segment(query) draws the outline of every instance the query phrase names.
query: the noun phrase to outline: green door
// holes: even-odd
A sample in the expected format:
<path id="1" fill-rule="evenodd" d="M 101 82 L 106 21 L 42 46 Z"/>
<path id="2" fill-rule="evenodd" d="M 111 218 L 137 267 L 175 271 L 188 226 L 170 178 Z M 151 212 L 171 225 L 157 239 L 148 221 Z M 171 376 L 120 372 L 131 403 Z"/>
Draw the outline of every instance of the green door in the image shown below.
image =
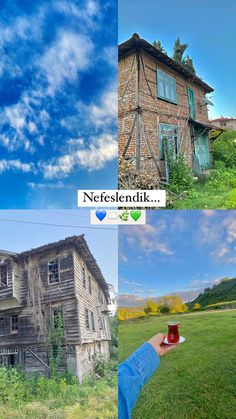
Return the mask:
<path id="1" fill-rule="evenodd" d="M 204 133 L 198 137 L 195 141 L 194 143 L 195 145 L 195 154 L 199 164 L 201 170 L 206 169 L 210 167 L 210 159 L 209 144 L 208 133 Z"/>
<path id="2" fill-rule="evenodd" d="M 195 119 L 196 117 L 195 100 L 195 98 L 194 91 L 190 88 L 187 89 L 188 95 L 189 110 L 189 114 L 192 119 Z"/>

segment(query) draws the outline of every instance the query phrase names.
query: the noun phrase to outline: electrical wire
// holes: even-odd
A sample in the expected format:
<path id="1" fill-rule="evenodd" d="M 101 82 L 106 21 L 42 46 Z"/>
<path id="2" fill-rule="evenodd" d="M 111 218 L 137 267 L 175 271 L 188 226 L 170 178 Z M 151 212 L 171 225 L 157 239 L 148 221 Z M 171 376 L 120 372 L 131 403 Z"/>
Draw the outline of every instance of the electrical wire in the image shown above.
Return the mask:
<path id="1" fill-rule="evenodd" d="M 117 231 L 117 228 L 112 228 L 101 226 L 96 227 L 94 226 L 89 226 L 73 225 L 55 224 L 54 223 L 38 222 L 34 221 L 18 220 L 4 218 L 0 218 L 0 221 L 3 221 L 17 223 L 31 224 L 38 225 L 42 225 L 58 227 L 69 228 L 76 228 L 87 229 L 91 229 L 102 230 L 100 229 L 106 230 L 110 230 Z"/>

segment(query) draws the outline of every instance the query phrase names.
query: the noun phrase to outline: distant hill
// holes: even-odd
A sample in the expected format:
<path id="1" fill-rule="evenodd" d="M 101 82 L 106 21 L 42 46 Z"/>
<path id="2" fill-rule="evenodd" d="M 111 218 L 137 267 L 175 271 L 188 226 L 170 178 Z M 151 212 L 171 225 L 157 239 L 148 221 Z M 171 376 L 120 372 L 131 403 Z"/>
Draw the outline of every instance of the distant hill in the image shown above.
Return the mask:
<path id="1" fill-rule="evenodd" d="M 136 295 L 128 294 L 120 294 L 119 297 L 119 307 L 133 307 L 134 309 L 141 310 L 145 307 L 147 301 L 151 300 L 155 302 L 157 302 L 160 300 L 161 296 L 160 296 L 141 297 Z M 199 294 L 199 293 L 203 291 L 203 287 L 202 289 L 197 289 L 185 291 L 178 291 L 167 294 L 170 295 L 175 295 L 181 297 L 184 302 L 191 301 L 196 298 Z"/>
<path id="2" fill-rule="evenodd" d="M 236 300 L 236 278 L 225 278 L 211 288 L 206 288 L 203 292 L 199 294 L 197 298 L 196 298 L 187 304 L 191 308 L 194 304 L 199 303 L 203 307 L 221 302 L 227 302 L 231 301 Z"/>

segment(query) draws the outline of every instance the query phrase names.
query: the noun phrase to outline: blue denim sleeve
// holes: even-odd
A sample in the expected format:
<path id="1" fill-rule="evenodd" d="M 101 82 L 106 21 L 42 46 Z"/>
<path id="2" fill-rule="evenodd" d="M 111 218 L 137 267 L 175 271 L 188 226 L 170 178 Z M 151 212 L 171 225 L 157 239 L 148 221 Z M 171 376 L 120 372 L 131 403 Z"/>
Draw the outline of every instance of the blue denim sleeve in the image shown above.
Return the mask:
<path id="1" fill-rule="evenodd" d="M 137 400 L 139 394 L 144 384 L 146 383 L 160 363 L 160 360 L 158 355 L 154 348 L 148 343 L 145 343 L 137 350 L 125 361 L 119 365 L 118 374 L 119 382 L 118 380 L 119 413 L 118 415 L 119 419 L 129 419 L 133 408 Z"/>

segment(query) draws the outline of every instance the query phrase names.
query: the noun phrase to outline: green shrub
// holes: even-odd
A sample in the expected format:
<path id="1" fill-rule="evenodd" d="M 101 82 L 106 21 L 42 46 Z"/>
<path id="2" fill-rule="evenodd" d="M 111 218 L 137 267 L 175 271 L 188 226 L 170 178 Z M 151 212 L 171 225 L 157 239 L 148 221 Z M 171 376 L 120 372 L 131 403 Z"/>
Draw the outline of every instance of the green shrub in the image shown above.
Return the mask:
<path id="1" fill-rule="evenodd" d="M 176 158 L 173 158 L 173 155 L 168 152 L 167 157 L 169 165 L 169 184 L 170 182 L 168 189 L 173 192 L 176 193 L 180 193 L 184 191 L 184 190 L 188 190 L 192 188 L 194 180 L 193 177 L 191 170 L 187 164 L 185 160 L 185 158 L 183 154 L 179 154 Z"/>
<path id="2" fill-rule="evenodd" d="M 109 367 L 109 365 L 105 356 L 101 353 L 98 353 L 93 355 L 93 360 L 95 364 L 95 373 L 99 375 L 100 377 L 104 377 L 108 371 Z"/>
<path id="3" fill-rule="evenodd" d="M 226 208 L 229 209 L 236 209 L 236 189 L 234 189 L 230 192 L 228 201 L 226 201 Z"/>
<path id="4" fill-rule="evenodd" d="M 222 134 L 213 142 L 212 149 L 213 161 L 220 161 L 224 163 L 226 168 L 236 168 L 236 131 L 229 131 Z"/>

